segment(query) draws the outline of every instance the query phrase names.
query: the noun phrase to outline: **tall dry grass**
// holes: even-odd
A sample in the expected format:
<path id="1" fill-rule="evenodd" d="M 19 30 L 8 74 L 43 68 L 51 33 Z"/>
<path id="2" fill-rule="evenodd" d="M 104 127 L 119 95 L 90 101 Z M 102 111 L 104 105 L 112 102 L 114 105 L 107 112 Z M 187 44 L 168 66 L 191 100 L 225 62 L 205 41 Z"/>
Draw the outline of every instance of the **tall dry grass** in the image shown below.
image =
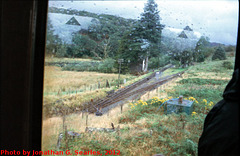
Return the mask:
<path id="1" fill-rule="evenodd" d="M 55 150 L 56 148 L 58 136 L 59 134 L 64 132 L 63 127 L 63 118 L 61 117 L 54 117 L 43 120 L 42 127 L 42 149 L 43 151 L 50 150 L 50 149 Z M 115 127 L 120 126 L 120 128 L 127 127 L 125 126 L 134 127 L 134 125 L 128 124 L 120 124 L 119 125 L 118 120 L 121 115 L 121 111 L 120 106 L 118 106 L 106 113 L 101 116 L 96 116 L 93 114 L 88 114 L 88 127 L 105 128 L 111 128 L 111 123 L 113 123 Z M 82 113 L 78 114 L 72 114 L 65 117 L 65 120 L 64 125 L 67 126 L 67 129 L 76 132 L 80 133 L 84 133 L 86 128 L 86 117 L 87 113 L 82 114 Z M 123 106 L 123 111 L 126 111 L 130 109 L 127 103 Z"/>
<path id="2" fill-rule="evenodd" d="M 44 90 L 45 92 L 49 92 L 58 91 L 59 89 L 63 90 L 67 90 L 72 89 L 70 90 L 78 89 L 81 87 L 86 86 L 93 85 L 91 84 L 96 84 L 99 82 L 101 83 L 105 83 L 107 79 L 108 80 L 110 81 L 113 80 L 117 80 L 118 78 L 118 74 L 109 74 L 93 72 L 86 72 L 66 71 L 62 71 L 60 67 L 52 66 L 45 66 L 44 73 Z M 125 75 L 121 75 L 121 78 L 126 78 L 130 76 Z"/>

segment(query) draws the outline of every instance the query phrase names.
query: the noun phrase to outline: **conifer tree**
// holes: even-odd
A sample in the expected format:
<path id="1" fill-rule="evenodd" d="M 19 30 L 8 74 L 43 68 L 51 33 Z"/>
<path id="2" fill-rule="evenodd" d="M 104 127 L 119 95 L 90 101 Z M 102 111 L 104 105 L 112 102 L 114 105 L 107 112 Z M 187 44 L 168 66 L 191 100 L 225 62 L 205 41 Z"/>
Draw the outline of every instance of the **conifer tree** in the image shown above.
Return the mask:
<path id="1" fill-rule="evenodd" d="M 142 30 L 142 38 L 149 41 L 151 50 L 150 56 L 158 56 L 160 48 L 161 39 L 161 35 L 163 26 L 160 23 L 160 18 L 158 9 L 158 5 L 156 4 L 154 0 L 147 0 L 149 1 L 145 4 L 144 11 L 141 15 L 140 24 L 141 22 Z"/>
<path id="2" fill-rule="evenodd" d="M 162 26 L 160 23 L 160 19 L 159 12 L 157 8 L 158 7 L 154 0 L 147 0 L 149 1 L 145 4 L 144 11 L 141 15 L 141 19 L 134 23 L 132 28 L 125 34 L 120 43 L 120 46 L 118 52 L 118 56 L 125 59 L 130 59 L 131 61 L 131 66 L 135 66 L 136 68 L 134 69 L 139 69 L 136 67 L 142 64 L 142 71 L 146 72 L 148 67 L 148 60 L 152 57 L 158 57 L 160 53 L 161 34 Z"/>
<path id="3" fill-rule="evenodd" d="M 149 44 L 148 49 L 145 50 L 146 54 L 146 58 L 143 61 L 143 70 L 145 73 L 148 69 L 148 63 L 149 57 L 157 57 L 161 54 L 160 53 L 161 35 L 163 26 L 160 23 L 160 18 L 158 9 L 158 5 L 156 4 L 154 0 L 147 0 L 149 1 L 145 4 L 144 11 L 141 15 L 140 24 L 141 22 L 141 31 L 142 39 Z"/>
<path id="4" fill-rule="evenodd" d="M 212 60 L 217 60 L 215 59 L 224 60 L 226 59 L 226 53 L 224 49 L 220 46 L 216 49 L 216 50 L 212 57 Z"/>

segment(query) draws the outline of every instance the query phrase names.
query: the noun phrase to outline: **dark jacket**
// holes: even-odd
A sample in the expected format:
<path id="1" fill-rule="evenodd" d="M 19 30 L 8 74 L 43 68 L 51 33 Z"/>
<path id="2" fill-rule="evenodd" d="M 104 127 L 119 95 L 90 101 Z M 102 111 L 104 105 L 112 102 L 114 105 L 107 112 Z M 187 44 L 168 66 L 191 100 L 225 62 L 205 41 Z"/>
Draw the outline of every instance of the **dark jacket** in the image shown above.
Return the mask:
<path id="1" fill-rule="evenodd" d="M 203 132 L 199 140 L 198 149 L 198 156 L 225 156 L 240 155 L 239 144 L 239 108 L 240 94 L 239 90 L 240 86 L 239 69 L 235 69 L 233 76 L 231 80 L 227 86 L 223 94 L 223 99 L 214 106 L 205 119 Z"/>

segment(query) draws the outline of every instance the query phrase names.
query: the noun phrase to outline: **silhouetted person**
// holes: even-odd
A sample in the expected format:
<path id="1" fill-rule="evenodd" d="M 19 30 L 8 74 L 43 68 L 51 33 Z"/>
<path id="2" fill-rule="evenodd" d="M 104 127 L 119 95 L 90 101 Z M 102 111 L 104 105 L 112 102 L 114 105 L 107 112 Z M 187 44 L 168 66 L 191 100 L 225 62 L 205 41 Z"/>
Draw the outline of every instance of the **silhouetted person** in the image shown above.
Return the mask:
<path id="1" fill-rule="evenodd" d="M 240 155 L 239 140 L 239 115 L 240 93 L 239 89 L 240 87 L 239 55 L 240 54 L 236 54 L 235 69 L 231 80 L 226 87 L 223 94 L 223 100 L 219 101 L 212 109 L 208 114 L 205 120 L 203 132 L 199 140 L 198 149 L 198 156 L 227 156 Z M 238 53 L 238 47 L 236 52 Z"/>

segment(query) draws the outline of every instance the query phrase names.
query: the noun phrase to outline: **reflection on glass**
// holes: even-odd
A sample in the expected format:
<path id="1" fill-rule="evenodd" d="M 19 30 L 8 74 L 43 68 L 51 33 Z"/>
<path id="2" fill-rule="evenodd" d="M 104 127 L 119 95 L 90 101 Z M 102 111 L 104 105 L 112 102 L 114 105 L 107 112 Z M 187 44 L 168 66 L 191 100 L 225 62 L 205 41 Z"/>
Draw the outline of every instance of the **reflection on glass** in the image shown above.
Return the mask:
<path id="1" fill-rule="evenodd" d="M 155 0 L 137 1 L 49 1 L 45 66 L 43 116 L 42 150 L 51 152 L 78 155 L 98 155 L 102 154 L 117 155 L 151 155 L 159 153 L 166 155 L 197 155 L 197 143 L 202 132 L 203 122 L 207 113 L 221 98 L 222 93 L 231 76 L 233 69 L 237 35 L 238 17 L 238 1 L 177 1 L 159 1 Z"/>

